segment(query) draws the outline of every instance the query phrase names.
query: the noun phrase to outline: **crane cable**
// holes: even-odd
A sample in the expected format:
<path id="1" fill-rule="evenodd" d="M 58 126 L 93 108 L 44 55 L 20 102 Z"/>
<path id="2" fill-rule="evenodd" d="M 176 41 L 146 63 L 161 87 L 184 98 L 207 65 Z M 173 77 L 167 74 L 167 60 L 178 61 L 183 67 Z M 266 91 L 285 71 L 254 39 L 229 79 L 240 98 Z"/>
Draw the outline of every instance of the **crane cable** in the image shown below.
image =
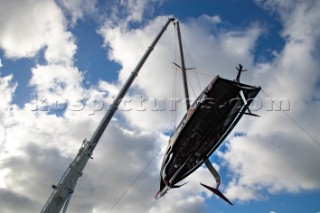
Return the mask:
<path id="1" fill-rule="evenodd" d="M 119 197 L 110 208 L 107 212 L 108 213 L 110 213 L 119 203 L 122 199 L 135 184 L 138 180 L 144 173 L 146 170 L 151 164 L 155 159 L 161 152 L 161 149 L 157 154 L 153 156 L 145 166 L 136 177 L 126 189 Z"/>
<path id="2" fill-rule="evenodd" d="M 320 144 L 307 130 L 303 127 L 289 114 L 285 111 L 281 110 L 287 117 L 288 118 L 299 128 L 317 145 L 320 146 Z M 262 93 L 268 98 L 270 98 L 265 91 L 261 89 Z M 280 105 L 275 102 L 274 103 L 278 106 L 276 107 L 280 107 Z"/>

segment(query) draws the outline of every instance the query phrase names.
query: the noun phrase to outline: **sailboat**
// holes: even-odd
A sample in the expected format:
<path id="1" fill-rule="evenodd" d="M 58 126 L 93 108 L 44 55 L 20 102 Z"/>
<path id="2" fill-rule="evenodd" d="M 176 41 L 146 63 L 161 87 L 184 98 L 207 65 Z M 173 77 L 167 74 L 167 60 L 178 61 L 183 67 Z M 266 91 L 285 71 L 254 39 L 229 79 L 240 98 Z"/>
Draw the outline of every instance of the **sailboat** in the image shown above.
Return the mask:
<path id="1" fill-rule="evenodd" d="M 181 66 L 178 66 L 182 69 L 187 111 L 171 137 L 165 152 L 160 173 L 160 188 L 155 198 L 159 198 L 167 193 L 170 188 L 178 188 L 184 185 L 179 183 L 195 171 L 204 163 L 216 180 L 216 187 L 211 187 L 201 183 L 201 185 L 208 189 L 230 204 L 233 205 L 219 190 L 221 179 L 219 174 L 209 161 L 209 157 L 215 152 L 242 117 L 243 115 L 258 116 L 252 113 L 249 106 L 260 91 L 260 87 L 245 84 L 240 82 L 241 73 L 245 71 L 240 63 L 237 68 L 238 72 L 236 80 L 230 80 L 217 76 L 213 79 L 196 99 L 190 107 L 186 77 L 186 69 L 184 63 L 184 58 L 179 23 L 177 22 L 177 29 L 179 42 L 181 61 Z"/>

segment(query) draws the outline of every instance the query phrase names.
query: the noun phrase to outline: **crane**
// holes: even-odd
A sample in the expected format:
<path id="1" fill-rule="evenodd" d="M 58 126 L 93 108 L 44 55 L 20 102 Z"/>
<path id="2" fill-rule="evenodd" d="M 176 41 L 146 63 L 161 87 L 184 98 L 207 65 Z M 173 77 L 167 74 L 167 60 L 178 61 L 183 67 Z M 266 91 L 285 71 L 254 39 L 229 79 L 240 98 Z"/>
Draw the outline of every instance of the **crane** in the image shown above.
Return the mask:
<path id="1" fill-rule="evenodd" d="M 91 156 L 102 135 L 109 123 L 121 102 L 121 101 L 130 87 L 137 75 L 143 65 L 166 29 L 170 23 L 170 22 L 174 21 L 174 18 L 169 18 L 164 26 L 149 47 L 138 63 L 125 83 L 117 96 L 114 100 L 107 112 L 100 123 L 98 127 L 92 136 L 90 140 L 84 140 L 75 158 L 68 167 L 57 185 L 52 185 L 53 191 L 40 213 L 58 213 L 62 210 L 63 213 L 65 213 L 68 207 L 71 197 L 74 192 L 78 179 L 78 178 L 82 176 L 82 172 Z"/>

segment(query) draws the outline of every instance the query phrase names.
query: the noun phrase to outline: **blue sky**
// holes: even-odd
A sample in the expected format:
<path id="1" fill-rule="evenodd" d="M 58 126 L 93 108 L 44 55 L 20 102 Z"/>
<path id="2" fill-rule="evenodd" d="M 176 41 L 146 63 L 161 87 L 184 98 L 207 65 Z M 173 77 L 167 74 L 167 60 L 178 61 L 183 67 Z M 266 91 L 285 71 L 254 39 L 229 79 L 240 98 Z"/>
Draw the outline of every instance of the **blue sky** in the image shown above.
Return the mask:
<path id="1" fill-rule="evenodd" d="M 202 187 L 198 183 L 215 184 L 211 175 L 204 166 L 187 178 L 189 182 L 182 188 L 170 191 L 166 196 L 156 201 L 153 197 L 159 188 L 159 170 L 171 127 L 172 117 L 168 100 L 172 97 L 173 81 L 176 71 L 172 64 L 176 57 L 176 41 L 174 27 L 170 25 L 141 71 L 125 100 L 134 100 L 122 105 L 107 129 L 78 183 L 69 208 L 69 212 L 90 212 L 94 213 L 113 212 L 263 212 L 271 213 L 292 212 L 320 213 L 320 147 L 318 122 L 320 118 L 319 107 L 320 56 L 319 51 L 320 32 L 318 26 L 320 5 L 319 1 L 260 0 L 244 1 L 146 0 L 101 1 L 79 0 L 46 0 L 10 1 L 0 0 L 0 94 L 2 101 L 0 108 L 0 203 L 3 212 L 38 212 L 51 194 L 50 186 L 57 183 L 65 170 L 76 154 L 84 138 L 90 138 L 107 108 L 136 64 L 168 18 L 173 16 L 179 20 L 187 55 L 186 60 L 187 66 L 198 68 L 188 73 L 191 95 L 193 99 L 216 74 L 234 80 L 236 73 L 235 66 L 241 62 L 249 71 L 241 77 L 244 83 L 262 86 L 263 92 L 257 97 L 256 110 L 260 118 L 244 117 L 217 152 L 210 159 L 220 172 L 222 179 L 221 191 L 236 205 L 229 206 Z M 165 100 L 165 111 L 154 111 L 153 99 Z M 184 103 L 177 103 L 177 121 L 184 113 Z M 134 185 L 128 188 L 143 169 L 152 160 L 150 164 Z M 145 99 L 144 106 L 147 110 L 142 110 L 138 100 L 141 96 Z M 282 103 L 280 111 L 274 103 Z M 127 191 L 121 200 L 116 201 Z"/>

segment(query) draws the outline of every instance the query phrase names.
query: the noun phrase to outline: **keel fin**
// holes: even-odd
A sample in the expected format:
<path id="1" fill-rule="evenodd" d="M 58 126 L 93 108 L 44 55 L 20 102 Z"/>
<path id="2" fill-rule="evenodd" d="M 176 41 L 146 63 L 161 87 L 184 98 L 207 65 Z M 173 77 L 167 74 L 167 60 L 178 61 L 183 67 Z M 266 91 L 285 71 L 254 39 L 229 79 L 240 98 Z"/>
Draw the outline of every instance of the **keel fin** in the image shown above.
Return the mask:
<path id="1" fill-rule="evenodd" d="M 213 188 L 204 184 L 200 183 L 200 184 L 215 194 L 227 202 L 231 205 L 233 205 L 219 190 L 215 188 Z"/>

